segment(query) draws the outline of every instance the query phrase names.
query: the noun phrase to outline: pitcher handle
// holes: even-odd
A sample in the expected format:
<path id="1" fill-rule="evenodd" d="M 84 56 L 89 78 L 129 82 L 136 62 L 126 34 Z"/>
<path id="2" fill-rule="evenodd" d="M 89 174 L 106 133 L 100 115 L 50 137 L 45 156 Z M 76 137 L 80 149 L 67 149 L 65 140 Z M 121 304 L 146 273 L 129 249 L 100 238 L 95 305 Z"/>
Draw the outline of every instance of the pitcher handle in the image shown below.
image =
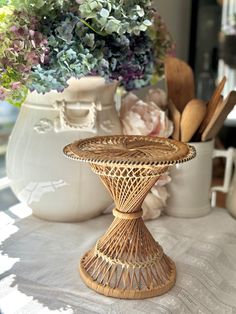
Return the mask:
<path id="1" fill-rule="evenodd" d="M 224 157 L 226 160 L 226 164 L 224 176 L 224 182 L 222 186 L 215 186 L 211 188 L 212 197 L 211 200 L 211 206 L 214 207 L 216 206 L 216 202 L 217 192 L 221 192 L 226 193 L 229 191 L 232 175 L 233 164 L 234 156 L 234 149 L 232 148 L 230 148 L 226 150 L 217 150 L 215 149 L 213 154 L 213 158 L 222 157 Z"/>
<path id="2" fill-rule="evenodd" d="M 90 102 L 89 103 L 83 102 L 69 102 L 65 100 L 61 100 L 63 101 L 57 101 L 56 104 L 57 109 L 59 109 L 59 126 L 57 126 L 57 131 L 74 130 L 86 131 L 93 132 L 95 133 L 96 131 L 97 111 L 101 110 L 101 105 L 100 103 Z M 88 114 L 84 117 L 79 120 L 80 121 L 74 122 L 70 121 L 67 112 L 68 109 L 79 110 L 77 111 L 83 110 L 87 110 Z"/>

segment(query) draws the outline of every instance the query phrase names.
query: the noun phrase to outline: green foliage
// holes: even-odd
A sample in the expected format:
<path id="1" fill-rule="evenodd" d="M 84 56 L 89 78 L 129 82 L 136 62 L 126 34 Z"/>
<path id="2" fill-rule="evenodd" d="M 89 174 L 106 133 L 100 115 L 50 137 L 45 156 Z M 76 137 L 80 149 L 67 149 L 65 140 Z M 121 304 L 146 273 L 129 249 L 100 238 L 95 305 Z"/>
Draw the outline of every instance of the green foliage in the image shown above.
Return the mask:
<path id="1" fill-rule="evenodd" d="M 0 0 L 0 7 L 6 6 L 7 5 L 9 1 L 7 0 Z"/>
<path id="2" fill-rule="evenodd" d="M 19 108 L 25 100 L 28 94 L 28 88 L 25 86 L 20 87 L 22 88 L 12 91 L 8 94 L 10 95 L 6 97 L 5 100 L 12 105 Z"/>
<path id="3" fill-rule="evenodd" d="M 116 33 L 120 35 L 125 34 L 125 33 L 138 35 L 142 32 L 146 31 L 148 27 L 152 25 L 151 19 L 151 15 L 152 11 L 150 9 L 151 4 L 149 0 L 133 0 L 127 1 L 123 0 L 86 0 L 88 1 L 83 1 L 79 8 L 82 18 L 89 22 L 94 29 L 98 31 L 102 31 L 108 34 Z"/>

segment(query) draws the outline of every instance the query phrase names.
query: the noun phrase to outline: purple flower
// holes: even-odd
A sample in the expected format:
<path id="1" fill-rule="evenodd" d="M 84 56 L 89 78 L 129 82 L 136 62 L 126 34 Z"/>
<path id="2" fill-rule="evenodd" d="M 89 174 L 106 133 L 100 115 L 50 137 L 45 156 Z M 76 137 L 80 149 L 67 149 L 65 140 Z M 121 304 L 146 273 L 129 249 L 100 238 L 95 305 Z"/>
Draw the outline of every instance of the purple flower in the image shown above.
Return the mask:
<path id="1" fill-rule="evenodd" d="M 18 27 L 14 25 L 14 27 L 13 25 L 10 29 L 11 32 L 16 33 L 17 33 L 18 29 Z"/>
<path id="2" fill-rule="evenodd" d="M 33 51 L 32 51 L 28 53 L 27 53 L 25 57 L 25 60 L 29 61 L 27 62 L 33 65 L 35 65 L 39 64 L 40 60 L 37 54 Z"/>
<path id="3" fill-rule="evenodd" d="M 13 43 L 13 47 L 12 47 L 14 52 L 19 52 L 23 50 L 25 46 L 24 41 L 20 40 L 15 40 Z"/>
<path id="4" fill-rule="evenodd" d="M 13 25 L 10 29 L 10 31 L 14 33 L 17 37 L 21 37 L 25 35 L 26 31 L 25 28 L 16 26 L 17 25 Z"/>

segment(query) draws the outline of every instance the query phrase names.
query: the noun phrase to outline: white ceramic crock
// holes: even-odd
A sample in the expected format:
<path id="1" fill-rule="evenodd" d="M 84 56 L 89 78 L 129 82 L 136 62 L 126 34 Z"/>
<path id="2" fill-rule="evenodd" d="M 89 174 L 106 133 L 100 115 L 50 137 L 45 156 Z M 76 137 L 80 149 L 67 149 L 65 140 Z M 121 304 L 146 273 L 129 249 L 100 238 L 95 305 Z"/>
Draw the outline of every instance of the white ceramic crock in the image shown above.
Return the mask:
<path id="1" fill-rule="evenodd" d="M 219 191 L 227 193 L 229 189 L 231 174 L 233 154 L 232 149 L 226 150 L 214 150 L 214 140 L 208 142 L 194 143 L 189 143 L 196 148 L 197 156 L 192 160 L 186 163 L 178 165 L 170 170 L 170 174 L 172 179 L 171 183 L 168 185 L 168 189 L 170 196 L 167 202 L 167 206 L 164 212 L 168 215 L 176 217 L 189 218 L 195 218 L 207 215 L 216 204 L 216 192 Z M 220 187 L 211 187 L 212 183 L 212 172 L 213 158 L 217 157 L 226 157 L 226 168 L 225 172 L 224 185 Z M 211 201 L 211 195 L 213 196 Z"/>
<path id="2" fill-rule="evenodd" d="M 121 134 L 121 126 L 115 109 L 114 96 L 116 89 L 116 84 L 106 85 L 103 79 L 97 78 L 85 78 L 80 80 L 72 80 L 69 87 L 62 93 L 51 92 L 45 95 L 34 93 L 30 94 L 22 107 L 17 121 L 10 138 L 7 154 L 7 173 L 10 180 L 12 189 L 20 201 L 24 202 L 32 209 L 34 214 L 42 219 L 65 222 L 82 221 L 99 215 L 108 206 L 112 203 L 110 196 L 97 176 L 93 174 L 88 165 L 68 159 L 63 155 L 63 147 L 78 139 L 100 135 Z"/>

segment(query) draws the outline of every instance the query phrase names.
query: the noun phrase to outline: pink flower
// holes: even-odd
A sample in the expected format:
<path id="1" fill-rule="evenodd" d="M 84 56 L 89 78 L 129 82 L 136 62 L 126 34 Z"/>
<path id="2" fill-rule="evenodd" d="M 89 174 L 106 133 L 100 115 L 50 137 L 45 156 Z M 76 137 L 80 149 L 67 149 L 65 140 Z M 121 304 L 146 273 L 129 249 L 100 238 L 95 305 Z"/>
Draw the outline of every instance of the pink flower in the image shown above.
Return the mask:
<path id="1" fill-rule="evenodd" d="M 166 109 L 168 104 L 167 97 L 167 96 L 164 90 L 158 89 L 150 89 L 146 97 L 146 102 L 154 102 L 156 105 L 162 109 Z"/>
<path id="2" fill-rule="evenodd" d="M 133 93 L 129 93 L 123 100 L 121 109 L 120 114 L 121 122 L 122 120 L 124 134 L 131 135 L 147 135 L 164 137 L 168 137 L 172 134 L 173 130 L 173 124 L 168 118 L 165 111 L 161 110 L 154 102 L 147 103 L 141 100 L 135 95 Z"/>
<path id="3" fill-rule="evenodd" d="M 167 174 L 163 174 L 148 194 L 142 205 L 142 208 L 144 212 L 144 220 L 156 219 L 157 218 L 161 215 L 163 211 L 166 206 L 169 195 L 166 186 L 171 180 L 170 176 Z"/>
<path id="4" fill-rule="evenodd" d="M 0 100 L 3 101 L 5 100 L 6 96 L 7 96 L 6 91 L 3 87 L 0 87 Z"/>
<path id="5" fill-rule="evenodd" d="M 19 89 L 21 86 L 21 82 L 13 82 L 11 86 L 12 89 L 15 90 Z"/>
<path id="6" fill-rule="evenodd" d="M 29 34 L 31 38 L 32 37 L 33 38 L 35 34 L 35 31 L 33 30 L 29 30 Z"/>

